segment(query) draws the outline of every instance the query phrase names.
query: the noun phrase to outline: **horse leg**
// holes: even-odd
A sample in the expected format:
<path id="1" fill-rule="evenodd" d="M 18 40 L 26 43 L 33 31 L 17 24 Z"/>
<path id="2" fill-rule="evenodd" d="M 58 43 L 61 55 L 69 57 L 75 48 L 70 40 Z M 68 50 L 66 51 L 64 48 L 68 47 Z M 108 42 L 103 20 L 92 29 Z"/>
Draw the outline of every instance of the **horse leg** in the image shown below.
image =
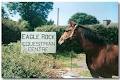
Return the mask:
<path id="1" fill-rule="evenodd" d="M 97 74 L 95 71 L 94 71 L 88 68 L 90 72 L 92 77 L 95 78 L 99 78 L 98 72 Z"/>
<path id="2" fill-rule="evenodd" d="M 92 77 L 95 78 L 99 78 L 98 72 L 97 74 L 96 72 L 92 70 L 90 66 L 92 62 L 91 57 L 90 55 L 86 54 L 86 63 L 88 68 L 90 72 Z"/>

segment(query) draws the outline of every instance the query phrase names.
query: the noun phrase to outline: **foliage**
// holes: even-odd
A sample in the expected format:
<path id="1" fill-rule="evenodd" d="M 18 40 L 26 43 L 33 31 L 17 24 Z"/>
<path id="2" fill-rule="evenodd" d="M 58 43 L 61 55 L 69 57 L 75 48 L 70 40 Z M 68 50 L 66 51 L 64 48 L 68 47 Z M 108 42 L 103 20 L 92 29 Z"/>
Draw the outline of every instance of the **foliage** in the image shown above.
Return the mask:
<path id="1" fill-rule="evenodd" d="M 5 78 L 42 78 L 46 77 L 46 79 L 49 75 L 46 74 L 48 73 L 51 68 L 52 70 L 53 64 L 53 59 L 52 55 L 48 54 L 35 54 L 21 53 L 20 42 L 16 43 L 10 43 L 10 44 L 6 46 L 2 46 L 2 77 Z"/>
<path id="2" fill-rule="evenodd" d="M 54 23 L 54 21 L 53 20 L 49 20 L 49 22 L 48 20 L 46 24 L 49 25 L 53 25 Z"/>
<path id="3" fill-rule="evenodd" d="M 2 18 L 3 18 L 7 19 L 8 17 L 8 15 L 3 6 L 2 7 Z"/>
<path id="4" fill-rule="evenodd" d="M 27 28 L 25 28 L 29 26 L 29 24 L 25 21 L 21 21 L 17 22 L 7 19 L 2 19 L 2 42 L 3 44 L 7 44 L 11 42 L 17 42 L 15 41 L 20 40 L 21 31 L 27 31 Z"/>
<path id="5" fill-rule="evenodd" d="M 74 16 L 73 14 L 69 20 L 70 22 L 71 20 L 77 22 L 75 23 L 85 25 L 94 24 L 98 24 L 99 22 L 96 18 L 95 16 L 89 15 L 85 13 L 75 13 Z"/>
<path id="6" fill-rule="evenodd" d="M 94 25 L 90 26 L 91 29 L 95 31 L 95 32 L 101 36 L 103 36 L 108 44 L 115 43 L 113 44 L 118 44 L 118 27 L 116 26 L 109 26 L 109 27 L 102 25 Z"/>
<path id="7" fill-rule="evenodd" d="M 19 13 L 19 14 L 22 18 L 24 20 L 28 21 L 29 25 L 30 23 L 29 30 L 33 30 L 35 27 L 43 25 L 47 23 L 47 19 L 46 19 L 49 13 L 53 8 L 53 3 L 51 2 L 10 2 L 6 4 L 8 5 L 7 6 L 11 14 L 14 15 L 15 13 Z"/>
<path id="8" fill-rule="evenodd" d="M 8 43 L 16 41 L 20 39 L 20 30 L 17 26 L 16 22 L 9 20 L 3 20 L 2 23 L 2 41 L 3 45 L 5 43 L 9 44 Z"/>
<path id="9" fill-rule="evenodd" d="M 21 31 L 28 31 L 29 25 L 28 21 L 26 21 L 21 19 L 18 21 L 18 25 L 20 26 L 18 26 Z"/>

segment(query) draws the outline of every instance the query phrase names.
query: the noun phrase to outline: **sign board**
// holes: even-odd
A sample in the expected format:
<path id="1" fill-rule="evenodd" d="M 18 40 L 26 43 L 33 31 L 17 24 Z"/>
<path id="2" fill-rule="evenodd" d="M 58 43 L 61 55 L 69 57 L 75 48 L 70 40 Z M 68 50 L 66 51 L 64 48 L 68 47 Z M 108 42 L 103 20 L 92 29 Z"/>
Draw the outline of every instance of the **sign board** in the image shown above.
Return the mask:
<path id="1" fill-rule="evenodd" d="M 21 32 L 21 52 L 30 53 L 56 53 L 56 32 Z"/>

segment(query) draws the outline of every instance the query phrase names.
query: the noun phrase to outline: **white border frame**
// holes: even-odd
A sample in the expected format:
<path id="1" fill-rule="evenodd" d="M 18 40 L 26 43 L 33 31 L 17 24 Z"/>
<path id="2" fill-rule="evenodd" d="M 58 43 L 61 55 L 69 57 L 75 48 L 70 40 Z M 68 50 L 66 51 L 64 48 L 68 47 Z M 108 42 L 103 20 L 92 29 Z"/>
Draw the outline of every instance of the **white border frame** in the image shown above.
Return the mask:
<path id="1" fill-rule="evenodd" d="M 73 0 L 75 1 L 71 0 L 65 0 L 67 1 L 63 0 L 0 0 L 0 18 L 2 17 L 1 14 L 1 8 L 2 2 L 118 2 L 119 3 L 118 12 L 118 27 L 119 25 L 120 26 L 120 0 Z M 0 64 L 2 60 L 2 37 L 1 39 L 2 35 L 1 32 L 2 34 L 2 29 L 1 25 L 2 27 L 1 22 L 3 20 L 0 19 L 0 26 L 1 24 L 0 29 L 0 44 L 1 42 L 0 47 L 0 53 L 1 51 L 0 60 Z M 2 77 L 1 71 L 0 72 L 0 80 L 4 79 Z M 120 66 L 120 54 L 119 56 L 119 68 Z M 120 45 L 120 41 L 119 42 L 120 39 L 120 32 L 119 33 L 119 40 L 118 40 Z M 120 68 L 119 70 L 119 80 L 120 78 Z M 0 65 L 0 70 L 2 69 Z M 47 80 L 45 79 L 40 79 L 43 80 Z M 63 80 L 61 79 L 56 79 L 59 80 Z M 80 79 L 83 80 L 87 80 L 85 79 Z M 119 31 L 120 31 L 120 28 L 120 27 L 119 27 Z M 120 47 L 119 50 L 120 52 Z M 73 79 L 76 80 L 78 79 Z M 89 80 L 91 79 L 86 79 Z M 68 78 L 67 80 L 69 80 Z M 92 78 L 91 80 L 93 80 Z M 113 78 L 112 80 L 114 80 Z M 52 80 L 52 79 L 51 78 L 51 80 Z"/>

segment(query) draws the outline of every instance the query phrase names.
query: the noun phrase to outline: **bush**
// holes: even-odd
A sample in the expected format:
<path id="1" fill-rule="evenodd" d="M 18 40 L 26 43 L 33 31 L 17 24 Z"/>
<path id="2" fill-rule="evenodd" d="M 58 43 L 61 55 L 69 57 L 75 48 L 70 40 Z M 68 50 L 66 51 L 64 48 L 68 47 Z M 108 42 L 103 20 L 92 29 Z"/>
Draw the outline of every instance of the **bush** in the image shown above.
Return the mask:
<path id="1" fill-rule="evenodd" d="M 2 19 L 2 42 L 3 44 L 7 44 L 11 42 L 17 42 L 15 41 L 20 40 L 21 31 L 26 31 L 27 30 L 27 26 L 28 26 L 27 22 L 25 21 L 16 22 L 8 19 Z"/>
<path id="2" fill-rule="evenodd" d="M 3 48 L 2 51 L 2 77 L 5 78 L 46 78 L 50 75 L 46 74 L 49 73 L 50 69 L 54 68 L 53 67 L 53 59 L 52 55 L 48 54 L 35 54 L 21 53 L 20 42 L 16 43 L 10 43 L 9 45 L 1 47 Z"/>
<path id="3" fill-rule="evenodd" d="M 109 27 L 102 25 L 94 25 L 89 27 L 91 28 L 91 29 L 100 35 L 104 37 L 107 43 L 110 44 L 115 43 L 113 44 L 118 44 L 118 27 L 116 26 L 109 26 Z"/>
<path id="4" fill-rule="evenodd" d="M 7 44 L 11 42 L 14 42 L 20 39 L 20 30 L 17 26 L 16 22 L 9 20 L 3 20 L 2 23 L 2 42 L 3 44 Z"/>
<path id="5" fill-rule="evenodd" d="M 29 29 L 29 25 L 28 21 L 23 20 L 19 20 L 17 24 L 18 24 L 19 29 L 22 31 L 28 31 Z"/>

